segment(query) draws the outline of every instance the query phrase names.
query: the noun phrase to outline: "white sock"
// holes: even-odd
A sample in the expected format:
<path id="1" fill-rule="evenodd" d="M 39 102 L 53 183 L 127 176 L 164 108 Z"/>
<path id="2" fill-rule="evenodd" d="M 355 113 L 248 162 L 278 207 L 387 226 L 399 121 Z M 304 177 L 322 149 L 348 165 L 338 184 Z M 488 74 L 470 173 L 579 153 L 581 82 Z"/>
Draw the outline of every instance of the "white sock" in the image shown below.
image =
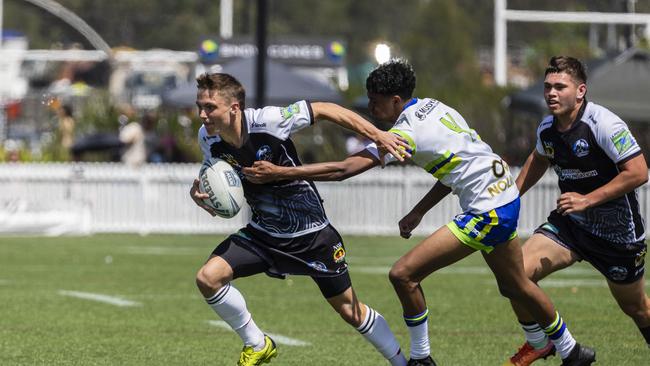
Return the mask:
<path id="1" fill-rule="evenodd" d="M 246 346 L 251 346 L 257 351 L 263 348 L 265 344 L 264 334 L 257 326 L 253 320 L 251 315 L 247 309 L 245 300 L 240 292 L 233 286 L 228 284 L 217 291 L 215 295 L 205 300 L 210 306 L 240 337 Z"/>
<path id="2" fill-rule="evenodd" d="M 542 329 L 538 324 L 534 322 L 530 323 L 519 322 L 525 334 L 526 341 L 535 349 L 542 349 L 548 344 L 549 340 L 548 338 Z"/>
<path id="3" fill-rule="evenodd" d="M 405 366 L 407 363 L 406 359 L 402 353 L 399 345 L 383 316 L 365 304 L 366 308 L 366 315 L 364 321 L 357 329 L 367 341 L 368 341 L 389 361 L 392 366 Z"/>
<path id="4" fill-rule="evenodd" d="M 410 348 L 410 359 L 424 359 L 430 355 L 430 347 L 428 333 L 428 308 L 423 313 L 413 316 L 403 316 L 409 330 L 411 343 Z"/>
<path id="5" fill-rule="evenodd" d="M 563 320 L 560 315 L 556 311 L 556 318 L 554 322 L 543 330 L 553 343 L 557 351 L 560 355 L 562 359 L 567 358 L 572 350 L 576 343 L 575 339 L 572 336 Z"/>

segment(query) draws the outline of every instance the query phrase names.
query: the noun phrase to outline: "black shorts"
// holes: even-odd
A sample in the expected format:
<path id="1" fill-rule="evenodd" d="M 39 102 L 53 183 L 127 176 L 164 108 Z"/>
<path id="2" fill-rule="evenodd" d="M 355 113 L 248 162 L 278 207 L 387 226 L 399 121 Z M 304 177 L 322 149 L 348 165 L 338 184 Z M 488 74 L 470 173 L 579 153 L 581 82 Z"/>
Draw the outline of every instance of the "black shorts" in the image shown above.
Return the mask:
<path id="1" fill-rule="evenodd" d="M 249 225 L 227 238 L 216 247 L 212 254 L 223 258 L 233 268 L 234 278 L 245 277 L 264 272 L 271 277 L 282 278 L 289 274 L 311 276 L 317 284 L 325 297 L 329 298 L 340 294 L 350 287 L 351 283 L 345 259 L 346 252 L 341 237 L 337 231 L 330 225 L 319 231 L 294 238 L 276 238 L 254 228 Z"/>
<path id="2" fill-rule="evenodd" d="M 647 248 L 644 240 L 634 243 L 615 243 L 595 236 L 578 227 L 568 216 L 563 216 L 554 211 L 549 215 L 547 222 L 534 231 L 544 235 L 577 254 L 580 260 L 584 259 L 590 263 L 609 280 L 615 283 L 634 283 L 644 275 L 644 260 Z"/>

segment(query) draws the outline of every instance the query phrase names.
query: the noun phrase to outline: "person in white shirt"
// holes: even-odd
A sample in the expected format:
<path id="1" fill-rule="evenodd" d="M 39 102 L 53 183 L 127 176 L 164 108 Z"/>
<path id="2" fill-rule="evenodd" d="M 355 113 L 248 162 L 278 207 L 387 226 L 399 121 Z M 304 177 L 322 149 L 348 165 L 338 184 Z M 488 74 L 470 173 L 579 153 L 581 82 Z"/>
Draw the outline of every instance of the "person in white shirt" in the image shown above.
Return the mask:
<path id="1" fill-rule="evenodd" d="M 590 365 L 595 359 L 595 351 L 577 344 L 546 294 L 526 276 L 516 229 L 519 215 L 519 194 L 508 166 L 479 136 L 454 109 L 437 100 L 428 98 L 419 99 L 412 96 L 415 85 L 415 72 L 405 60 L 393 60 L 379 66 L 371 72 L 366 81 L 370 112 L 377 120 L 395 123 L 391 131 L 408 141 L 410 160 L 427 171 L 437 180 L 433 187 L 399 223 L 400 234 L 407 239 L 426 213 L 449 193 L 453 193 L 459 197 L 462 212 L 447 225 L 440 228 L 403 256 L 393 265 L 389 277 L 401 302 L 404 316 L 411 338 L 411 351 L 409 365 L 436 365 L 430 355 L 427 322 L 429 312 L 420 282 L 435 271 L 450 265 L 479 250 L 495 276 L 501 293 L 506 297 L 525 305 L 553 342 L 564 360 L 563 365 Z M 284 179 L 341 180 L 355 175 L 383 163 L 375 145 L 369 144 L 365 150 L 340 162 L 312 164 L 298 167 L 281 167 L 260 161 L 244 171 L 249 180 L 260 181 Z M 386 155 L 386 162 L 394 161 L 396 156 Z"/>
<path id="2" fill-rule="evenodd" d="M 120 130 L 119 137 L 120 141 L 125 145 L 121 158 L 122 162 L 131 167 L 136 168 L 142 166 L 146 161 L 146 157 L 145 133 L 140 123 L 136 121 L 132 121 L 127 124 Z"/>

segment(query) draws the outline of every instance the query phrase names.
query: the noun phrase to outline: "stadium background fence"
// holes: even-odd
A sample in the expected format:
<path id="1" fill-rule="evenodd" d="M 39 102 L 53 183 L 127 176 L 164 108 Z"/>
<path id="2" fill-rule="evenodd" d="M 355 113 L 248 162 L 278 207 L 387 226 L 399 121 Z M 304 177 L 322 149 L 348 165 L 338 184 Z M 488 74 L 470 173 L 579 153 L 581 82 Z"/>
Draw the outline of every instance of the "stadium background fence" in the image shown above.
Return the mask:
<path id="1" fill-rule="evenodd" d="M 206 233 L 230 233 L 245 225 L 250 215 L 248 206 L 233 219 L 213 218 L 194 204 L 189 197 L 190 186 L 199 169 L 200 164 L 153 164 L 134 169 L 115 163 L 37 163 L 33 164 L 0 164 L 0 233 L 49 235 L 107 233 Z M 435 179 L 418 167 L 406 166 L 381 169 L 377 168 L 342 182 L 317 182 L 329 219 L 343 235 L 398 235 L 398 222 L 433 185 Z M 553 208 L 559 193 L 555 173 L 549 170 L 539 183 L 523 197 L 519 226 L 521 234 L 528 235 L 542 222 Z M 428 213 L 414 234 L 425 235 L 448 222 L 460 209 L 456 198 L 450 195 Z M 644 185 L 638 191 L 642 211 L 646 218 L 650 207 L 649 185 Z M 516 176 L 518 169 L 514 167 L 512 173 Z"/>

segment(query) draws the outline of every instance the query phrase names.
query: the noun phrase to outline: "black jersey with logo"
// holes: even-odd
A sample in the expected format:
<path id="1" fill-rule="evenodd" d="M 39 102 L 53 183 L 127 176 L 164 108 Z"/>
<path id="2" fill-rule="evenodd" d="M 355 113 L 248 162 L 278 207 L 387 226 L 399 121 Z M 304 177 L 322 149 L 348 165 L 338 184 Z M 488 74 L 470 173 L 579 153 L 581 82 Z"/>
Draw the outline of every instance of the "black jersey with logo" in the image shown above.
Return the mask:
<path id="1" fill-rule="evenodd" d="M 276 107 L 267 107 L 259 109 L 246 109 L 242 116 L 245 138 L 244 145 L 239 149 L 228 144 L 217 135 L 209 136 L 204 126 L 200 128 L 198 138 L 205 158 L 215 157 L 227 161 L 239 174 L 242 181 L 245 197 L 252 211 L 251 225 L 275 237 L 288 238 L 300 236 L 320 230 L 329 224 L 318 192 L 312 182 L 301 180 L 281 181 L 264 184 L 253 184 L 247 180 L 241 171 L 242 167 L 248 167 L 258 160 L 265 160 L 281 166 L 301 166 L 294 144 L 289 137 L 291 133 L 314 123 L 310 104 L 305 101 L 299 101 L 284 108 Z"/>
<path id="2" fill-rule="evenodd" d="M 559 132 L 556 127 L 557 121 L 553 116 L 546 117 L 541 123 L 537 131 L 538 136 L 536 149 L 538 153 L 548 158 L 558 177 L 561 192 L 575 192 L 585 195 L 606 184 L 619 174 L 619 165 L 640 154 L 641 150 L 625 123 L 617 116 L 606 108 L 591 102 L 585 102 L 571 128 L 563 132 Z M 615 243 L 633 243 L 645 238 L 644 222 L 640 212 L 636 190 L 625 195 L 579 213 L 570 214 L 571 219 L 579 226 L 591 234 Z"/>

